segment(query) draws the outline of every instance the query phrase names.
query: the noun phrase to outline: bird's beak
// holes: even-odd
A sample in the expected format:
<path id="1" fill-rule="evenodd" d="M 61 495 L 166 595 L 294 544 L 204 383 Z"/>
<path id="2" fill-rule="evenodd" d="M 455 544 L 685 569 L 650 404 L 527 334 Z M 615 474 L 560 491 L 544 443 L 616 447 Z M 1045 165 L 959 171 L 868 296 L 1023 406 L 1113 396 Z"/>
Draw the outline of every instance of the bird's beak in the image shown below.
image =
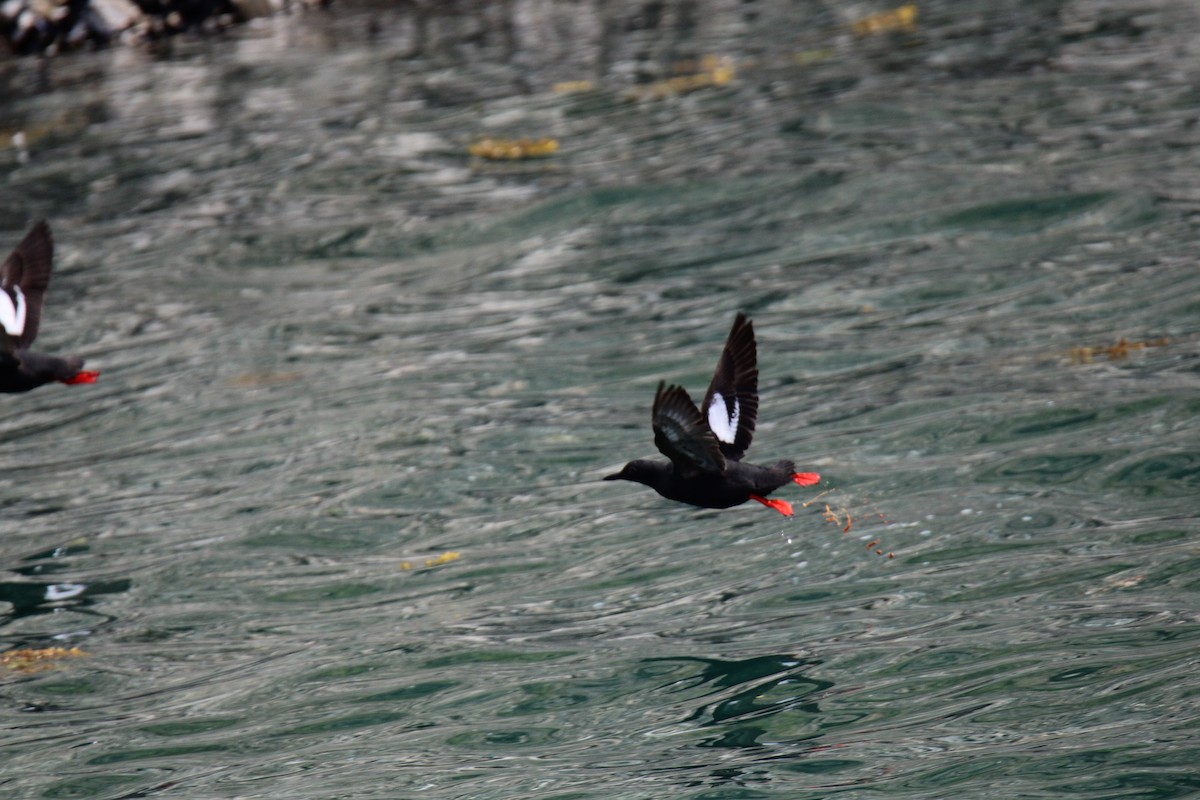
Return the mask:
<path id="1" fill-rule="evenodd" d="M 606 481 L 617 480 L 622 479 L 623 475 L 620 473 L 616 473 L 615 474 L 607 475 L 602 479 Z"/>

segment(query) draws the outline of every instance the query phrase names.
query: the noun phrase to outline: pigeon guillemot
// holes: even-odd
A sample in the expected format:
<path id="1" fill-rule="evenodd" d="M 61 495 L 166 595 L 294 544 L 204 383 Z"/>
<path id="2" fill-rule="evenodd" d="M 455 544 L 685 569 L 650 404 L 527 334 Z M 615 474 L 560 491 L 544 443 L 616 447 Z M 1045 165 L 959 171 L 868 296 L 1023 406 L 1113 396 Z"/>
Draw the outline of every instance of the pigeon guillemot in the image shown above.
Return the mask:
<path id="1" fill-rule="evenodd" d="M 37 335 L 44 294 L 49 282 L 53 253 L 53 244 L 48 224 L 44 220 L 37 222 L 0 267 L 0 392 L 11 393 L 24 392 L 54 380 L 67 384 L 94 383 L 100 373 L 81 370 L 84 360 L 74 355 L 64 359 L 27 350 Z"/>
<path id="2" fill-rule="evenodd" d="M 641 459 L 628 462 L 619 473 L 606 476 L 603 480 L 627 480 L 645 484 L 666 498 L 706 508 L 729 508 L 752 499 L 788 517 L 793 513 L 789 502 L 778 499 L 769 499 L 765 496 L 791 481 L 805 487 L 819 483 L 820 475 L 810 472 L 795 472 L 794 462 L 783 460 L 770 467 L 744 463 L 740 460 L 750 445 L 755 428 L 758 405 L 756 347 L 752 323 L 740 312 L 735 319 L 700 411 L 683 388 L 660 381 L 653 406 L 652 423 L 657 449 L 670 459 L 670 463 Z"/>

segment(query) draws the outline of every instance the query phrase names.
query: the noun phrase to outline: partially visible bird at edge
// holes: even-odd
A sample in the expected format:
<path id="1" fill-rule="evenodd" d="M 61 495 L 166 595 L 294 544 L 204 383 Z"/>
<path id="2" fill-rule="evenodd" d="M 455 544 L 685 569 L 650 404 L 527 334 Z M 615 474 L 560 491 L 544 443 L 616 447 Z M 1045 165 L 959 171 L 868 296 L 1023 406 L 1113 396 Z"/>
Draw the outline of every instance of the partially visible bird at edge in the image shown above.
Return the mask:
<path id="1" fill-rule="evenodd" d="M 44 295 L 50 280 L 53 255 L 53 242 L 48 224 L 44 220 L 37 222 L 0 266 L 0 392 L 9 393 L 25 392 L 54 380 L 69 385 L 94 383 L 100 373 L 82 370 L 85 361 L 77 356 L 58 357 L 29 350 L 38 332 Z"/>

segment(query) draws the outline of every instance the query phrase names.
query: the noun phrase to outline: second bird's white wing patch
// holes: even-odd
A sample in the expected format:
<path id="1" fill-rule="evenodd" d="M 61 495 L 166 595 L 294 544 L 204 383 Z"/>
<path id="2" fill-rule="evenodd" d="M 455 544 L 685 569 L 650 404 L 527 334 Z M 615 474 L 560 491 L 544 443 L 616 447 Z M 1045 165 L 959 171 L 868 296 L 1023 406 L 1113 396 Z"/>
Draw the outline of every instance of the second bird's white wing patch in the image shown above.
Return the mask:
<path id="1" fill-rule="evenodd" d="M 13 297 L 6 291 L 0 288 L 0 325 L 9 336 L 20 336 L 23 332 L 26 319 L 26 308 L 24 296 L 19 286 L 13 286 Z M 15 306 L 13 301 L 15 295 Z"/>
<path id="2" fill-rule="evenodd" d="M 707 411 L 707 417 L 709 428 L 720 441 L 729 444 L 733 444 L 736 438 L 740 414 L 740 405 L 736 397 L 733 400 L 732 409 L 728 408 L 724 397 L 719 393 L 714 393 Z"/>

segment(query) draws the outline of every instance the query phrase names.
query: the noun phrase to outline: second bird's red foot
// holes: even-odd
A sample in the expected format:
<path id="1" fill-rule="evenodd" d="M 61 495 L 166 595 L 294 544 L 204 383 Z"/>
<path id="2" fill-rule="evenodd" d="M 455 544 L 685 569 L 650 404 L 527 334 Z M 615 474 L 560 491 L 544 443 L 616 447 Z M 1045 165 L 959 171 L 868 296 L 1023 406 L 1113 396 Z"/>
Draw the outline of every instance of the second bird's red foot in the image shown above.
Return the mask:
<path id="1" fill-rule="evenodd" d="M 793 511 L 791 504 L 785 500 L 770 498 L 765 498 L 751 493 L 750 498 L 766 506 L 775 510 L 785 516 L 793 516 Z"/>
<path id="2" fill-rule="evenodd" d="M 97 371 L 81 371 L 70 378 L 64 379 L 61 382 L 68 385 L 87 384 L 91 384 L 95 383 L 100 373 Z"/>
<path id="3" fill-rule="evenodd" d="M 801 486 L 809 486 L 816 485 L 820 480 L 820 474 L 813 472 L 805 472 L 801 473 L 794 473 L 792 479 L 795 483 Z"/>

